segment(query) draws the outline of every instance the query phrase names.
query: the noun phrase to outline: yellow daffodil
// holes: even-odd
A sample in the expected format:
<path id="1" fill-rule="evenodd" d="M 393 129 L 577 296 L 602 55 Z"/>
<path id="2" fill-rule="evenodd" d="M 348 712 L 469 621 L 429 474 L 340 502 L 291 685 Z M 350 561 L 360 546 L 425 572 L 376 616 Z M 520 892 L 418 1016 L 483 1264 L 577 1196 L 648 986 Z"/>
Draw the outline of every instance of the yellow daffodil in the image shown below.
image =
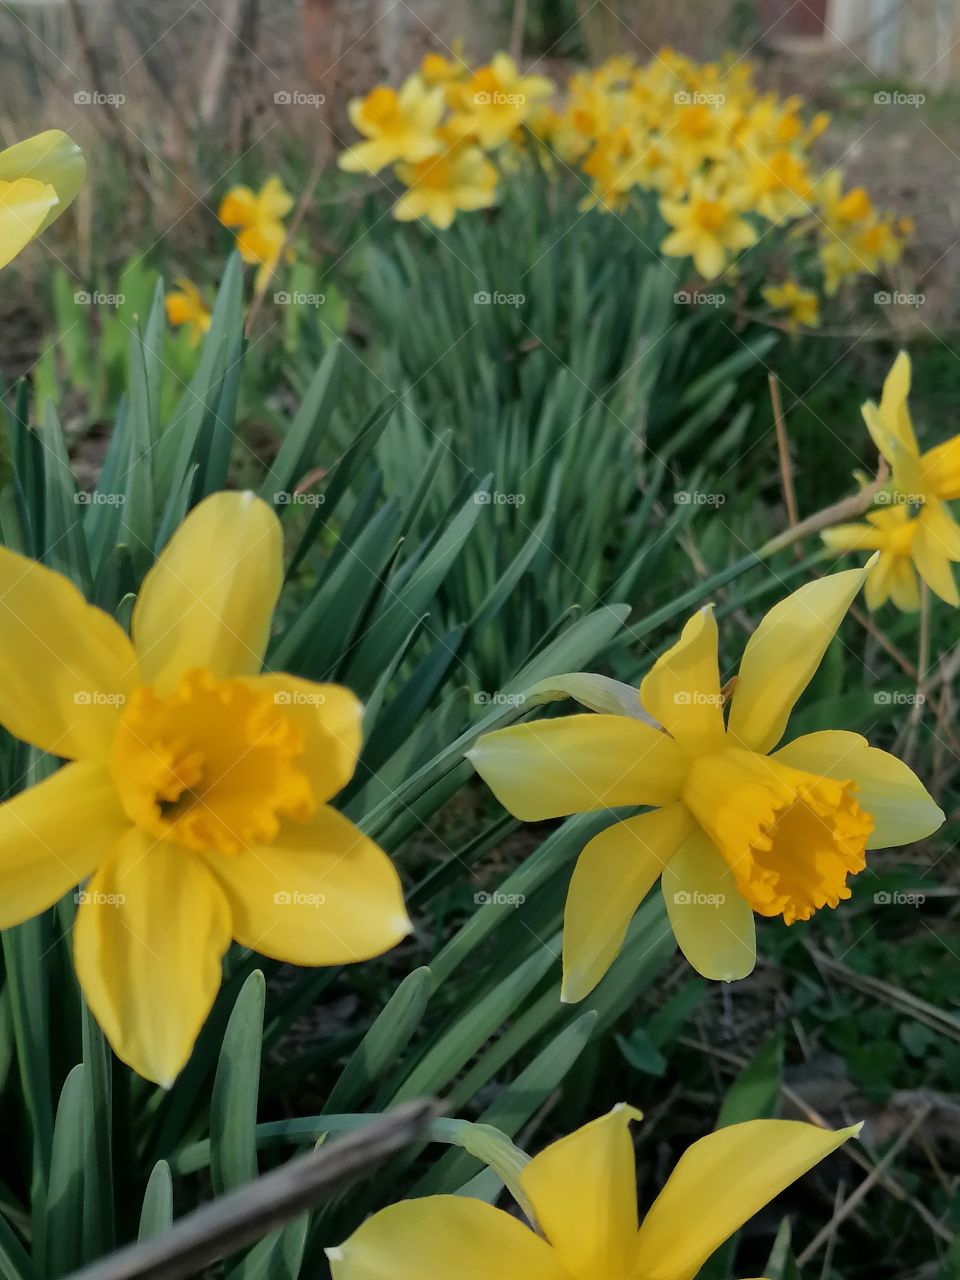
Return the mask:
<path id="1" fill-rule="evenodd" d="M 820 322 L 819 303 L 818 295 L 812 290 L 802 287 L 796 281 L 788 280 L 779 285 L 765 287 L 762 291 L 763 298 L 773 309 L 787 314 L 789 327 L 803 326 L 809 328 L 818 327 Z"/>
<path id="2" fill-rule="evenodd" d="M 394 216 L 403 222 L 426 217 L 436 228 L 445 229 L 451 225 L 458 210 L 467 211 L 490 207 L 496 200 L 499 173 L 480 148 L 467 143 L 458 143 L 442 154 L 413 165 L 397 165 L 396 174 L 408 189 L 395 206 Z"/>
<path id="3" fill-rule="evenodd" d="M 429 87 L 418 74 L 408 78 L 399 92 L 388 86 L 379 86 L 364 98 L 351 101 L 347 109 L 353 126 L 367 139 L 340 154 L 338 166 L 348 172 L 376 173 L 385 167 L 399 162 L 415 164 L 439 153 L 443 148 L 443 141 L 435 134 L 446 106 L 443 88 Z"/>
<path id="4" fill-rule="evenodd" d="M 427 1196 L 394 1204 L 368 1218 L 342 1246 L 327 1250 L 334 1280 L 588 1280 L 691 1280 L 711 1255 L 764 1206 L 859 1131 L 860 1125 L 834 1131 L 795 1121 L 761 1120 L 731 1125 L 697 1141 L 686 1150 L 641 1221 L 638 1213 L 635 1156 L 628 1124 L 641 1114 L 624 1105 L 546 1147 L 520 1169 L 517 1191 L 530 1224 L 483 1201 L 460 1195 Z"/>
<path id="5" fill-rule="evenodd" d="M 865 523 L 842 524 L 820 534 L 827 546 L 839 552 L 865 550 L 880 553 L 865 583 L 865 598 L 870 611 L 878 610 L 889 598 L 903 612 L 914 612 L 920 608 L 920 595 L 917 577 L 918 572 L 936 594 L 953 606 L 960 604 L 960 599 L 949 560 L 932 549 L 921 521 L 912 517 L 908 505 L 894 502 L 889 508 L 874 510 L 867 515 Z"/>
<path id="6" fill-rule="evenodd" d="M 81 150 L 66 133 L 51 129 L 0 151 L 0 267 L 5 266 L 19 254 L 24 247 L 44 230 L 70 206 L 84 181 L 86 168 Z"/>
<path id="7" fill-rule="evenodd" d="M 944 816 L 909 767 L 850 732 L 815 732 L 779 748 L 791 710 L 812 677 L 867 573 L 853 569 L 806 584 L 769 611 L 747 643 L 725 721 L 713 610 L 699 611 L 685 627 L 679 641 L 657 661 L 637 691 L 619 685 L 616 699 L 600 676 L 560 677 L 550 685 L 600 712 L 520 724 L 481 737 L 469 754 L 475 768 L 510 812 L 528 822 L 629 805 L 652 805 L 651 811 L 613 824 L 586 845 L 573 872 L 565 911 L 563 1000 L 579 1001 L 592 990 L 618 954 L 634 910 L 658 879 L 678 944 L 694 968 L 710 979 L 734 980 L 749 975 L 755 964 L 755 913 L 791 923 L 848 897 L 847 877 L 864 869 L 866 850 L 911 843 L 938 829 Z"/>
<path id="8" fill-rule="evenodd" d="M 463 40 L 456 40 L 451 51 L 452 56 L 448 58 L 434 51 L 428 51 L 422 59 L 420 73 L 424 82 L 430 87 L 447 85 L 462 79 L 470 73 L 470 67 L 463 56 Z"/>
<path id="9" fill-rule="evenodd" d="M 831 170 L 820 178 L 816 185 L 816 194 L 822 216 L 826 223 L 841 234 L 846 234 L 858 224 L 865 224 L 874 214 L 873 202 L 863 187 L 859 186 L 843 193 L 843 174 L 838 170 Z"/>
<path id="10" fill-rule="evenodd" d="M 257 193 L 247 186 L 234 186 L 224 197 L 219 208 L 219 218 L 224 225 L 237 229 L 236 245 L 244 262 L 260 264 L 255 286 L 256 292 L 261 292 L 276 268 L 287 235 L 283 220 L 293 206 L 294 201 L 278 177 L 272 175 Z"/>
<path id="11" fill-rule="evenodd" d="M 721 274 L 732 256 L 755 243 L 758 233 L 743 215 L 746 201 L 742 190 L 716 188 L 699 178 L 692 181 L 687 199 L 680 201 L 665 198 L 659 203 L 662 216 L 674 229 L 661 244 L 662 253 L 676 257 L 692 257 L 697 270 L 705 280 L 713 279 Z"/>
<path id="12" fill-rule="evenodd" d="M 528 118 L 538 100 L 549 98 L 554 92 L 553 81 L 538 75 L 522 75 L 512 57 L 505 53 L 497 53 L 489 65 L 477 69 L 469 81 L 455 87 L 451 101 L 455 111 L 449 123 L 452 132 L 462 137 L 473 137 L 484 150 L 493 150 L 505 143 Z"/>
<path id="13" fill-rule="evenodd" d="M 806 210 L 814 189 L 807 165 L 789 150 L 782 149 L 765 158 L 757 158 L 751 167 L 748 183 L 752 202 L 758 213 L 772 223 L 799 216 Z"/>
<path id="14" fill-rule="evenodd" d="M 600 138 L 590 155 L 583 165 L 583 172 L 592 179 L 593 192 L 581 202 L 581 208 L 588 208 L 599 205 L 607 209 L 614 209 L 622 206 L 629 191 L 636 183 L 644 160 L 643 144 L 634 131 L 624 125 Z"/>
<path id="15" fill-rule="evenodd" d="M 272 510 L 252 494 L 221 493 L 202 502 L 178 529 L 143 582 L 133 613 L 131 639 L 112 617 L 89 604 L 66 578 L 6 548 L 0 548 L 0 645 L 6 677 L 0 686 L 0 723 L 15 736 L 71 763 L 0 807 L 0 928 L 10 927 L 43 911 L 74 886 L 84 882 L 74 929 L 74 960 L 85 998 L 117 1054 L 145 1077 L 168 1087 L 182 1069 L 221 984 L 221 961 L 230 941 L 293 964 L 326 965 L 368 959 L 394 946 L 410 929 L 396 872 L 385 854 L 327 803 L 353 775 L 361 743 L 361 707 L 350 691 L 281 674 L 259 674 L 283 577 L 281 528 Z"/>
<path id="16" fill-rule="evenodd" d="M 189 332 L 191 345 L 196 346 L 202 337 L 210 328 L 211 314 L 197 286 L 185 278 L 181 277 L 176 279 L 177 289 L 167 294 L 165 303 L 168 322 L 172 327 L 185 326 Z"/>
<path id="17" fill-rule="evenodd" d="M 911 378 L 911 362 L 906 352 L 900 352 L 884 382 L 880 404 L 869 401 L 862 406 L 863 417 L 876 447 L 892 468 L 896 500 L 918 507 L 917 518 L 921 526 L 914 536 L 914 558 L 917 563 L 918 541 L 929 573 L 921 569 L 921 573 L 937 593 L 943 595 L 934 584 L 935 577 L 946 586 L 944 564 L 934 565 L 934 561 L 960 561 L 960 530 L 945 503 L 960 497 L 960 434 L 921 454 L 908 406 Z"/>

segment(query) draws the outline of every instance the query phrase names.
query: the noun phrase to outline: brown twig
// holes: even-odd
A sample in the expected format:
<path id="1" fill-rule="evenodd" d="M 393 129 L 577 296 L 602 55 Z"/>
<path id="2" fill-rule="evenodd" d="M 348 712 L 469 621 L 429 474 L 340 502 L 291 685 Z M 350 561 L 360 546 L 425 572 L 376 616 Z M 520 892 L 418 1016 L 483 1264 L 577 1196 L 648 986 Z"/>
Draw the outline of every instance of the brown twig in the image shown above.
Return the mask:
<path id="1" fill-rule="evenodd" d="M 778 454 L 782 485 L 790 528 L 795 528 L 799 522 L 799 517 L 793 480 L 788 441 L 777 375 L 771 370 L 768 375 L 768 379 L 778 446 Z M 795 547 L 796 553 L 800 555 L 800 547 Z"/>

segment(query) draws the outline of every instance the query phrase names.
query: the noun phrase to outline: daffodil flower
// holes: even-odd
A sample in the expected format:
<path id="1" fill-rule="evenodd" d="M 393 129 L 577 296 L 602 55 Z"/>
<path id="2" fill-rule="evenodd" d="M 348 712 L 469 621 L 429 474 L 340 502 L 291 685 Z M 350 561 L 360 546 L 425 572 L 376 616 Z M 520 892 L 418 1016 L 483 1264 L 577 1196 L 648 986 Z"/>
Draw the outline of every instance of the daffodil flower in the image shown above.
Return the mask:
<path id="1" fill-rule="evenodd" d="M 555 85 L 545 76 L 521 74 L 514 59 L 502 51 L 496 54 L 489 65 L 479 68 L 467 82 L 450 86 L 449 93 L 454 109 L 449 128 L 458 136 L 474 138 L 484 150 L 494 150 L 508 141 L 531 114 L 536 103 L 552 96 Z"/>
<path id="2" fill-rule="evenodd" d="M 191 345 L 196 346 L 204 333 L 209 330 L 212 316 L 198 288 L 190 281 L 181 277 L 176 280 L 177 289 L 166 295 L 165 304 L 168 323 L 173 327 L 185 326 L 190 335 Z"/>
<path id="3" fill-rule="evenodd" d="M 637 691 L 621 685 L 615 698 L 600 676 L 561 677 L 551 685 L 601 712 L 526 723 L 481 736 L 469 754 L 478 772 L 509 811 L 527 822 L 622 806 L 651 805 L 651 811 L 615 823 L 587 844 L 579 858 L 569 888 L 564 920 L 562 1000 L 579 1001 L 590 992 L 615 960 L 636 907 L 658 879 L 678 944 L 692 966 L 708 978 L 731 981 L 748 975 L 756 962 L 754 913 L 792 923 L 850 896 L 846 877 L 865 869 L 865 850 L 911 843 L 935 831 L 945 818 L 909 767 L 854 733 L 825 730 L 780 746 L 791 710 L 810 681 L 868 571 L 848 570 L 804 585 L 766 614 L 747 643 L 725 722 L 716 623 L 709 607 L 693 615 L 677 643 L 656 662 Z"/>
<path id="4" fill-rule="evenodd" d="M 661 251 L 669 256 L 692 257 L 697 270 L 704 279 L 713 279 L 721 274 L 732 256 L 755 243 L 758 234 L 743 215 L 746 205 L 746 194 L 740 189 L 714 187 L 704 179 L 696 178 L 691 182 L 688 198 L 684 200 L 663 199 L 660 203 L 661 216 L 675 229 L 661 243 Z"/>
<path id="5" fill-rule="evenodd" d="M 402 222 L 426 217 L 437 228 L 446 229 L 451 225 L 458 211 L 470 211 L 488 207 L 495 204 L 499 174 L 480 148 L 460 142 L 441 155 L 431 157 L 416 164 L 401 164 L 396 167 L 397 176 L 409 188 L 395 205 L 394 216 Z"/>
<path id="6" fill-rule="evenodd" d="M 628 1126 L 640 1113 L 622 1105 L 545 1148 L 522 1168 L 518 1179 L 530 1225 L 486 1202 L 459 1195 L 428 1196 L 394 1204 L 368 1218 L 341 1246 L 327 1250 L 334 1280 L 575 1280 L 691 1280 L 715 1251 L 771 1200 L 855 1134 L 860 1126 L 834 1131 L 795 1121 L 761 1120 L 732 1125 L 699 1140 L 685 1151 L 657 1198 L 639 1222 L 634 1151 Z"/>
<path id="7" fill-rule="evenodd" d="M 364 98 L 352 100 L 347 108 L 353 126 L 367 139 L 343 152 L 338 159 L 339 167 L 348 172 L 377 173 L 386 166 L 400 162 L 415 164 L 439 153 L 444 145 L 435 132 L 445 109 L 444 91 L 440 86 L 428 87 L 420 75 L 408 77 L 399 92 L 387 86 L 380 85 Z"/>
<path id="8" fill-rule="evenodd" d="M 865 582 L 865 597 L 869 609 L 874 612 L 890 599 L 903 612 L 916 612 L 921 606 L 918 574 L 947 604 L 960 605 L 960 599 L 950 562 L 932 548 L 922 522 L 911 515 L 908 505 L 896 502 L 889 506 L 868 512 L 865 523 L 842 524 L 823 531 L 821 536 L 826 545 L 837 552 L 874 551 L 880 553 Z"/>
<path id="9" fill-rule="evenodd" d="M 84 181 L 86 170 L 82 152 L 67 134 L 57 130 L 50 130 L 0 151 L 0 267 L 6 266 L 32 240 L 44 230 L 69 207 Z"/>
<path id="10" fill-rule="evenodd" d="M 895 495 L 917 507 L 922 530 L 917 536 L 923 540 L 929 555 L 944 560 L 960 560 L 960 530 L 945 504 L 960 496 L 960 434 L 921 454 L 915 433 L 908 405 L 911 381 L 911 362 L 906 352 L 900 352 L 885 379 L 880 404 L 869 401 L 862 407 L 863 417 L 876 447 L 892 468 Z M 942 577 L 943 565 L 937 571 Z"/>
<path id="11" fill-rule="evenodd" d="M 270 507 L 251 494 L 221 493 L 206 499 L 185 519 L 143 582 L 133 613 L 131 639 L 111 616 L 88 604 L 68 579 L 6 548 L 0 548 L 0 647 L 6 676 L 0 685 L 0 723 L 15 736 L 71 763 L 0 807 L 0 928 L 8 928 L 48 908 L 73 886 L 83 883 L 74 930 L 74 961 L 84 996 L 118 1056 L 145 1077 L 168 1087 L 184 1065 L 220 986 L 222 957 L 231 941 L 292 964 L 327 965 L 368 959 L 393 947 L 410 929 L 396 872 L 387 855 L 328 804 L 354 773 L 361 742 L 361 705 L 348 689 L 260 671 L 283 576 L 281 527 Z"/>
<path id="12" fill-rule="evenodd" d="M 262 292 L 276 268 L 286 236 L 286 230 L 283 220 L 293 207 L 293 198 L 277 176 L 271 176 L 257 192 L 244 185 L 235 186 L 226 193 L 220 205 L 219 218 L 224 225 L 237 229 L 236 246 L 245 262 L 260 265 L 255 284 L 256 292 Z"/>
<path id="13" fill-rule="evenodd" d="M 800 326 L 811 328 L 817 328 L 820 322 L 819 301 L 817 294 L 792 280 L 786 280 L 781 285 L 767 286 L 762 291 L 763 298 L 775 311 L 786 312 L 788 327 L 793 328 Z"/>

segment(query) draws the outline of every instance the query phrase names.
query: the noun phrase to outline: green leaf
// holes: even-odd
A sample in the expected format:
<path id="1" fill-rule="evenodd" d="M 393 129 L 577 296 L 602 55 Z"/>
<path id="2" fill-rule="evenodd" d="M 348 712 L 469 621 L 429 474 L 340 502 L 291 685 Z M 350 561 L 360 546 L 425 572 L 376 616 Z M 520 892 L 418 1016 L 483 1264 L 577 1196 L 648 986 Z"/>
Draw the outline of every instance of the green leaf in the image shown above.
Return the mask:
<path id="1" fill-rule="evenodd" d="M 750 1061 L 727 1092 L 718 1116 L 716 1128 L 720 1129 L 737 1123 L 774 1116 L 778 1109 L 782 1078 L 784 1037 L 782 1029 L 778 1029 Z"/>
<path id="2" fill-rule="evenodd" d="M 255 1129 L 256 1125 L 265 998 L 265 980 L 262 972 L 256 969 L 246 980 L 238 996 L 228 1022 L 220 1053 L 211 1101 L 210 1116 L 211 1151 L 211 1177 L 215 1193 L 221 1195 L 255 1178 L 258 1172 Z"/>
<path id="3" fill-rule="evenodd" d="M 171 1227 L 173 1222 L 173 1189 L 171 1173 L 169 1165 L 165 1160 L 160 1160 L 153 1166 L 144 1195 L 139 1222 L 138 1238 L 141 1242 L 161 1235 Z"/>
<path id="4" fill-rule="evenodd" d="M 55 1123 L 47 1198 L 46 1243 L 45 1261 L 47 1274 L 51 1277 L 67 1275 L 79 1267 L 82 1261 L 84 1191 L 85 1174 L 95 1172 L 87 1164 L 84 1137 L 84 1112 L 86 1101 L 85 1067 L 79 1063 L 67 1076 L 60 1096 Z"/>

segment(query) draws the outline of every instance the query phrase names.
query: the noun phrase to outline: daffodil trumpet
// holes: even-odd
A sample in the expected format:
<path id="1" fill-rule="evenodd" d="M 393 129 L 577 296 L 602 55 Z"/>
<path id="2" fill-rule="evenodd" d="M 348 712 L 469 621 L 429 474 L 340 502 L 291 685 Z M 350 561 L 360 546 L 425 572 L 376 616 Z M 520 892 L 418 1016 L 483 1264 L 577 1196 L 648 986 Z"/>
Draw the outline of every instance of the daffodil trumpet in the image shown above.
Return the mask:
<path id="1" fill-rule="evenodd" d="M 68 762 L 50 777 L 0 805 L 0 929 L 26 921 L 81 884 L 73 936 L 74 963 L 85 999 L 118 1056 L 151 1081 L 168 1087 L 184 1066 L 220 986 L 222 960 L 231 939 L 268 956 L 299 965 L 331 965 L 368 959 L 390 949 L 411 930 L 396 870 L 384 852 L 328 804 L 354 774 L 361 743 L 361 705 L 348 689 L 261 670 L 283 576 L 281 527 L 272 509 L 252 494 L 220 493 L 207 498 L 185 519 L 145 578 L 133 610 L 131 636 L 59 574 L 6 548 L 0 548 L 0 646 L 6 673 L 0 688 L 0 723 L 17 738 Z"/>
<path id="2" fill-rule="evenodd" d="M 613 823 L 585 846 L 571 878 L 564 916 L 562 999 L 574 1002 L 589 994 L 616 959 L 635 909 L 658 880 L 679 947 L 693 967 L 707 978 L 730 981 L 748 976 L 756 961 L 755 916 L 780 917 L 789 925 L 850 897 L 849 878 L 865 869 L 867 851 L 911 843 L 936 831 L 945 817 L 908 766 L 850 731 L 818 731 L 781 745 L 792 709 L 812 678 L 871 566 L 810 581 L 774 607 L 760 622 L 747 644 L 729 700 L 720 674 L 717 626 L 710 606 L 691 617 L 678 642 L 660 657 L 637 689 L 621 684 L 613 698 L 608 680 L 586 674 L 555 678 L 550 684 L 593 710 L 586 714 L 522 723 L 481 736 L 467 756 L 503 805 L 519 819 L 530 822 L 629 806 L 646 806 L 649 811 Z"/>
<path id="3" fill-rule="evenodd" d="M 342 1245 L 327 1250 L 333 1280 L 559 1280 L 691 1280 L 716 1250 L 771 1200 L 859 1131 L 860 1125 L 834 1131 L 795 1121 L 757 1120 L 723 1128 L 688 1147 L 641 1221 L 638 1213 L 635 1156 L 628 1124 L 641 1113 L 622 1105 L 543 1149 L 518 1173 L 523 1208 L 534 1217 L 527 1223 L 485 1202 L 462 1195 L 436 1195 L 396 1203 L 370 1216 Z"/>

